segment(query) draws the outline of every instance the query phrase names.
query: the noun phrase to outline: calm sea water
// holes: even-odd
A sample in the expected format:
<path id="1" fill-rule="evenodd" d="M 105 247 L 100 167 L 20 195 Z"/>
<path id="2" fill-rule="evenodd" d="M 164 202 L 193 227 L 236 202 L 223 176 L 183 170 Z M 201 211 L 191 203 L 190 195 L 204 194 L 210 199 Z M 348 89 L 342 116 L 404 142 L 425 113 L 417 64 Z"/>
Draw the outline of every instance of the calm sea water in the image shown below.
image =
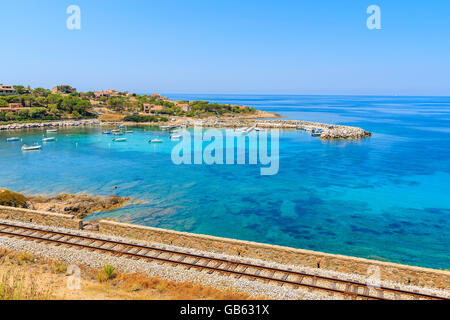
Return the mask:
<path id="1" fill-rule="evenodd" d="M 135 128 L 127 143 L 111 143 L 112 137 L 101 134 L 101 128 L 81 128 L 62 130 L 57 134 L 57 142 L 44 144 L 42 151 L 23 153 L 20 149 L 21 143 L 6 143 L 6 136 L 21 136 L 24 143 L 31 144 L 41 139 L 45 132 L 40 129 L 13 133 L 0 132 L 0 186 L 30 194 L 87 193 L 98 195 L 116 194 L 131 197 L 140 202 L 119 210 L 93 215 L 92 218 L 109 217 L 155 227 L 249 240 L 436 268 L 450 268 L 450 98 L 413 97 L 292 96 L 194 95 L 168 95 L 175 99 L 203 100 L 250 105 L 265 110 L 275 111 L 289 118 L 359 126 L 373 132 L 373 137 L 364 140 L 325 142 L 301 132 L 283 131 L 280 135 L 280 167 L 277 176 L 260 176 L 260 166 L 248 165 L 174 165 L 169 154 L 176 142 L 169 142 L 167 133 L 148 128 Z M 161 137 L 166 143 L 155 145 L 146 143 L 151 137 Z"/>

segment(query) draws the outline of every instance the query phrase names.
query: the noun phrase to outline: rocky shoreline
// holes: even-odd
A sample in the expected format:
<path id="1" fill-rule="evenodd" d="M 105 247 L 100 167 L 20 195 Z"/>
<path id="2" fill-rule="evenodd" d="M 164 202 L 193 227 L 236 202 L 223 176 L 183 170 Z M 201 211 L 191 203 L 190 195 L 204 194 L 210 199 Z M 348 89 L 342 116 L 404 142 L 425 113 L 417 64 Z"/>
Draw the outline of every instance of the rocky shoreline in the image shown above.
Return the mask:
<path id="1" fill-rule="evenodd" d="M 81 120 L 63 120 L 44 122 L 37 122 L 15 123 L 3 125 L 0 125 L 0 130 L 13 130 L 30 129 L 34 128 L 59 127 L 69 127 L 84 126 L 103 125 L 102 121 L 95 119 L 85 119 Z"/>
<path id="2" fill-rule="evenodd" d="M 0 125 L 0 130 L 19 130 L 24 129 L 57 127 L 62 128 L 67 127 L 90 126 L 116 126 L 120 124 L 130 126 L 163 126 L 168 125 L 192 127 L 197 124 L 201 124 L 204 128 L 230 128 L 255 127 L 269 129 L 293 129 L 309 131 L 322 130 L 318 137 L 324 140 L 355 139 L 363 139 L 371 136 L 372 134 L 362 128 L 342 125 L 334 125 L 323 123 L 296 120 L 276 119 L 272 120 L 253 118 L 229 118 L 217 119 L 219 118 L 198 120 L 190 118 L 182 118 L 173 123 L 145 123 L 123 122 L 104 122 L 96 119 L 82 120 L 69 120 L 48 122 L 36 123 L 17 123 L 5 125 Z"/>
<path id="3" fill-rule="evenodd" d="M 211 120 L 207 120 L 202 123 L 202 127 L 221 127 L 228 128 L 251 127 L 255 127 L 267 129 L 281 129 L 302 130 L 311 132 L 314 130 L 321 130 L 321 133 L 318 137 L 325 140 L 352 139 L 360 139 L 369 137 L 373 134 L 361 128 L 342 125 L 333 125 L 324 123 L 294 120 L 287 120 L 281 119 L 271 120 L 240 119 L 236 120 L 229 120 L 225 121 Z"/>
<path id="4" fill-rule="evenodd" d="M 96 197 L 84 195 L 60 194 L 52 197 L 36 196 L 26 196 L 0 187 L 0 205 L 22 208 L 47 212 L 66 214 L 71 214 L 80 219 L 82 219 L 92 213 L 103 211 L 108 211 L 120 208 L 130 203 L 130 198 L 126 197 L 122 197 L 115 195 L 111 195 L 107 197 Z"/>

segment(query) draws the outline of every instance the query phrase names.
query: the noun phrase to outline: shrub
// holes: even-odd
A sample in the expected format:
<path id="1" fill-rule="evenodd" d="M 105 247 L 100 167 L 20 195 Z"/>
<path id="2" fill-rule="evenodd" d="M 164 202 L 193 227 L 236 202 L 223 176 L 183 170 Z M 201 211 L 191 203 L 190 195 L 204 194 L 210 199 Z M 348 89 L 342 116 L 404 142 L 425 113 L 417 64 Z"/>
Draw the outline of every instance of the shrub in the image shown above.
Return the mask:
<path id="1" fill-rule="evenodd" d="M 27 198 L 24 196 L 18 193 L 5 189 L 0 189 L 0 205 L 7 206 L 22 208 L 27 208 Z"/>
<path id="2" fill-rule="evenodd" d="M 107 265 L 105 266 L 104 266 L 103 270 L 106 276 L 107 280 L 112 279 L 114 277 L 114 273 L 115 269 L 113 266 Z"/>
<path id="3" fill-rule="evenodd" d="M 54 266 L 55 267 L 55 271 L 59 273 L 66 273 L 68 268 L 69 267 L 65 264 L 61 262 L 56 262 Z"/>
<path id="4" fill-rule="evenodd" d="M 97 280 L 100 282 L 105 282 L 115 277 L 115 269 L 113 266 L 107 265 L 105 266 L 104 266 L 103 270 L 98 272 L 97 275 Z"/>
<path id="5" fill-rule="evenodd" d="M 166 283 L 161 283 L 156 286 L 156 290 L 160 293 L 161 293 L 165 292 L 168 286 Z"/>
<path id="6" fill-rule="evenodd" d="M 34 255 L 29 252 L 22 252 L 18 255 L 17 259 L 19 263 L 19 264 L 23 262 L 34 262 L 36 258 L 35 257 Z"/>
<path id="7" fill-rule="evenodd" d="M 163 121 L 162 118 L 161 118 L 154 116 L 150 116 L 134 115 L 130 115 L 132 116 L 127 116 L 123 119 L 124 121 L 133 122 L 154 122 Z"/>

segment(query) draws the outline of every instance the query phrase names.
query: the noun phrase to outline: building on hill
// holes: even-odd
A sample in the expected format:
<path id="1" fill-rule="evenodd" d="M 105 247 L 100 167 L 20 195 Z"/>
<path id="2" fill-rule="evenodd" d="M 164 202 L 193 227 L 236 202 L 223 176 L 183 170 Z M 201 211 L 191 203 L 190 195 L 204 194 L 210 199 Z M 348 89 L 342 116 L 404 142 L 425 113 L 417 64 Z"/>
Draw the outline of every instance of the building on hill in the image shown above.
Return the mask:
<path id="1" fill-rule="evenodd" d="M 108 89 L 107 91 L 95 91 L 94 93 L 95 97 L 99 98 L 100 97 L 104 97 L 119 96 L 120 94 L 120 92 L 116 90 L 112 89 Z"/>
<path id="2" fill-rule="evenodd" d="M 192 107 L 188 104 L 178 104 L 179 107 L 185 112 L 190 112 L 192 109 Z"/>
<path id="3" fill-rule="evenodd" d="M 59 85 L 61 86 L 56 86 L 51 90 L 52 94 L 69 94 L 74 93 L 76 92 L 76 88 L 72 88 L 71 86 L 65 85 Z"/>
<path id="4" fill-rule="evenodd" d="M 170 99 L 167 97 L 161 95 L 157 93 L 153 93 L 155 94 L 152 94 L 152 98 L 153 97 L 157 99 L 169 101 Z"/>
<path id="5" fill-rule="evenodd" d="M 143 111 L 146 113 L 155 112 L 163 110 L 164 108 L 163 106 L 150 104 L 144 104 L 143 107 Z"/>
<path id="6" fill-rule="evenodd" d="M 16 91 L 12 86 L 8 85 L 0 85 L 0 95 L 11 95 L 16 93 Z"/>
<path id="7" fill-rule="evenodd" d="M 22 107 L 24 106 L 20 103 L 9 103 L 7 107 L 0 108 L 0 112 L 16 112 L 19 110 L 24 110 L 32 109 L 29 107 Z"/>

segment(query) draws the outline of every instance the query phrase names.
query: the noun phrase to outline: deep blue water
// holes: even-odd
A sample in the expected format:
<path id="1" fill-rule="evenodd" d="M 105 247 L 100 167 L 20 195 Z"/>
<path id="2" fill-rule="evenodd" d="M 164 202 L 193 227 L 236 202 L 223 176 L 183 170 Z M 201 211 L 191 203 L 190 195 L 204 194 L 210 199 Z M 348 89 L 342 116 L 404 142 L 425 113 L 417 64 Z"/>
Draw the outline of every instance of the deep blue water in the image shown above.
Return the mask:
<path id="1" fill-rule="evenodd" d="M 169 154 L 176 142 L 169 142 L 166 133 L 148 128 L 136 129 L 127 143 L 111 143 L 112 137 L 103 135 L 100 128 L 60 130 L 57 143 L 45 144 L 42 151 L 21 153 L 21 143 L 5 143 L 6 136 L 20 135 L 25 143 L 31 144 L 42 137 L 43 131 L 33 130 L 12 134 L 0 132 L 0 186 L 33 194 L 53 194 L 64 192 L 130 196 L 141 202 L 113 212 L 97 214 L 91 218 L 110 217 L 151 226 L 241 239 L 436 268 L 450 268 L 450 98 L 424 97 L 286 96 L 200 95 L 168 95 L 175 99 L 206 100 L 255 106 L 260 109 L 275 111 L 289 118 L 359 126 L 374 133 L 372 137 L 364 140 L 325 142 L 301 132 L 283 130 L 280 135 L 280 162 L 278 175 L 261 177 L 259 165 L 173 165 Z M 153 145 L 147 143 L 148 138 L 157 136 L 166 140 L 163 144 Z"/>

